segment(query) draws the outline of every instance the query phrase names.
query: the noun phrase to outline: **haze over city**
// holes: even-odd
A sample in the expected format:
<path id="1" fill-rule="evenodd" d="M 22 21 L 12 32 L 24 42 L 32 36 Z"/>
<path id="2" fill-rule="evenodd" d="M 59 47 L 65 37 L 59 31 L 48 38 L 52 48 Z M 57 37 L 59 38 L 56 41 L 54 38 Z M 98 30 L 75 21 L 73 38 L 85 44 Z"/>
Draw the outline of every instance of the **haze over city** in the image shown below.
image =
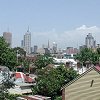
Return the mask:
<path id="1" fill-rule="evenodd" d="M 0 0 L 0 13 L 1 11 L 0 18 L 0 35 L 2 35 L 4 31 L 9 31 L 12 33 L 12 37 L 13 41 L 12 40 L 13 47 L 22 45 L 21 44 L 21 40 L 23 39 L 23 36 L 26 32 L 28 28 L 29 25 L 31 34 L 32 41 L 32 45 L 35 45 L 42 46 L 42 44 L 47 44 L 47 43 L 49 39 L 50 43 L 51 45 L 54 41 L 55 42 L 57 43 L 59 48 L 65 48 L 68 46 L 78 47 L 79 45 L 83 45 L 85 40 L 85 38 L 88 33 L 92 33 L 93 37 L 96 39 L 97 43 L 100 43 L 100 38 L 99 40 L 100 34 L 100 26 L 99 22 L 100 18 L 100 0 L 54 0 L 8 0 L 10 1 L 4 0 Z"/>

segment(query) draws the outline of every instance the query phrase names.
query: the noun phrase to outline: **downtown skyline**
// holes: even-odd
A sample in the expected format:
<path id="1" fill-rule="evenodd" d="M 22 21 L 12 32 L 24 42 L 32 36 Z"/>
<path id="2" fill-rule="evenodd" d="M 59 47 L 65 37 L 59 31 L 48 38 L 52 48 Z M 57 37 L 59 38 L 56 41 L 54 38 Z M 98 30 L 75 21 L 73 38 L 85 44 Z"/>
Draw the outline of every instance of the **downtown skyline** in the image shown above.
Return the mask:
<path id="1" fill-rule="evenodd" d="M 100 5 L 99 7 L 100 1 L 98 0 L 84 0 L 82 1 L 78 0 L 72 1 L 64 0 L 60 1 L 62 0 L 31 0 L 27 1 L 23 0 L 18 0 L 12 1 L 14 0 L 8 0 L 10 1 L 4 0 L 2 1 L 0 0 L 0 10 L 1 14 L 0 19 L 0 34 L 2 37 L 2 33 L 6 31 L 8 31 L 8 27 L 10 32 L 12 33 L 12 45 L 13 47 L 22 45 L 20 43 L 23 38 L 23 36 L 27 30 L 28 25 L 30 28 L 31 35 L 32 39 L 32 46 L 36 45 L 41 46 L 43 45 L 41 44 L 46 44 L 48 41 L 49 39 L 50 43 L 56 42 L 57 43 L 59 48 L 65 48 L 69 46 L 78 47 L 76 46 L 84 45 L 85 38 L 88 33 L 92 33 L 93 37 L 96 39 L 97 43 L 100 43 L 99 36 L 100 38 L 100 25 L 99 21 L 100 17 L 100 12 L 99 14 Z"/>

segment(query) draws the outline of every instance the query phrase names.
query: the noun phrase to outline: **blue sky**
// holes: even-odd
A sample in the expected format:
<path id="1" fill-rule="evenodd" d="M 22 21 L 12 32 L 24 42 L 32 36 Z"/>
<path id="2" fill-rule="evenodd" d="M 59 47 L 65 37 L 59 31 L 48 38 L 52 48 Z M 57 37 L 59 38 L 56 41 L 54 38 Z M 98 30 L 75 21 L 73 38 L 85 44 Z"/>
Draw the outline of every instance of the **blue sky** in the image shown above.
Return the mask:
<path id="1" fill-rule="evenodd" d="M 87 34 L 87 29 L 92 27 L 97 26 L 94 28 L 98 28 L 98 32 L 97 30 L 95 35 L 95 29 L 89 32 L 94 32 L 93 34 L 97 40 L 99 42 L 100 42 L 98 38 L 99 34 L 100 21 L 100 0 L 0 0 L 0 35 L 2 35 L 2 32 L 7 31 L 9 26 L 9 31 L 12 32 L 13 36 L 13 46 L 20 46 L 20 42 L 23 38 L 23 36 L 27 30 L 27 28 L 29 25 L 32 36 L 32 46 L 36 44 L 40 46 L 43 44 L 47 44 L 46 43 L 48 40 L 49 39 L 51 43 L 55 41 L 58 45 L 60 47 L 66 48 L 68 46 L 74 46 L 82 44 L 84 44 L 84 40 L 81 39 L 77 40 L 77 38 L 73 38 L 78 35 L 77 34 L 76 29 L 85 25 L 86 27 L 85 31 L 86 33 L 84 36 Z M 71 39 L 68 39 L 68 37 L 70 34 Z M 79 37 L 82 35 L 80 31 Z M 75 42 L 74 43 L 72 39 L 74 39 Z M 74 32 L 76 33 L 73 37 Z M 67 37 L 65 38 L 62 37 Z"/>

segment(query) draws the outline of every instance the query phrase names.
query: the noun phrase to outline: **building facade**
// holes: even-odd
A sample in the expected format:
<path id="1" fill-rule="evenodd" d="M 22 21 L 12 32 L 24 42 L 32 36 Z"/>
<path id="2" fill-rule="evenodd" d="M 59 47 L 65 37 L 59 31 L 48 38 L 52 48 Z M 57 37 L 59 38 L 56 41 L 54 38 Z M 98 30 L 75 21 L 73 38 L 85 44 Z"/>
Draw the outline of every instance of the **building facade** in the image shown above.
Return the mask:
<path id="1" fill-rule="evenodd" d="M 95 42 L 94 38 L 90 32 L 85 39 L 85 44 L 87 48 L 95 48 L 96 46 L 96 40 Z"/>
<path id="2" fill-rule="evenodd" d="M 34 45 L 34 52 L 36 55 L 38 47 L 37 45 Z"/>
<path id="3" fill-rule="evenodd" d="M 71 47 L 67 47 L 66 50 L 66 54 L 69 55 L 74 54 L 75 56 L 78 52 L 78 49 L 76 48 Z"/>
<path id="4" fill-rule="evenodd" d="M 30 34 L 29 30 L 25 33 L 24 38 L 24 49 L 28 55 L 29 54 L 31 53 L 31 32 Z"/>
<path id="5" fill-rule="evenodd" d="M 3 37 L 8 44 L 10 48 L 11 46 L 12 48 L 12 33 L 8 32 L 3 32 Z"/>
<path id="6" fill-rule="evenodd" d="M 77 77 L 76 78 L 65 85 L 62 90 L 62 100 L 99 100 L 100 98 L 100 67 L 98 66 L 94 67 L 92 67 L 82 74 Z"/>
<path id="7" fill-rule="evenodd" d="M 55 53 L 53 54 L 57 53 L 57 44 L 54 42 L 53 41 L 52 53 Z"/>

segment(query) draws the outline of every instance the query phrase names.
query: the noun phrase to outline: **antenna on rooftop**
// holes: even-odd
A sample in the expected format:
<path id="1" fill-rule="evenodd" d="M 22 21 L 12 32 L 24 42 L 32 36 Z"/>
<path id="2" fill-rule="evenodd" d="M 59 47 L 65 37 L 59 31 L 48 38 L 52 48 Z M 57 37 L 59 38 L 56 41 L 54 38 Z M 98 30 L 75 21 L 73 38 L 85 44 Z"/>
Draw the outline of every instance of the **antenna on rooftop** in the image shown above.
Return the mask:
<path id="1" fill-rule="evenodd" d="M 9 27 L 8 25 L 7 31 L 9 32 Z"/>
<path id="2" fill-rule="evenodd" d="M 29 25 L 28 28 L 27 32 L 29 32 Z"/>

